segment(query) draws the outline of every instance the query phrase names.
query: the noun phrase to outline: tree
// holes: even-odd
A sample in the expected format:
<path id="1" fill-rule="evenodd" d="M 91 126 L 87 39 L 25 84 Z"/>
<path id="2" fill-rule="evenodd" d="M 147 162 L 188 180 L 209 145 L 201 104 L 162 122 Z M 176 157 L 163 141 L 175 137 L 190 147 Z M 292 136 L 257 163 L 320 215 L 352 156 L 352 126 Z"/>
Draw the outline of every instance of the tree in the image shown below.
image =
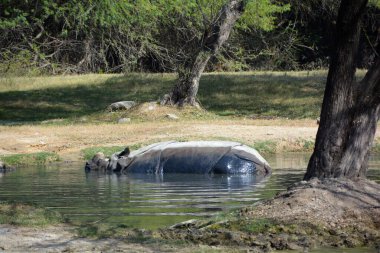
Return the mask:
<path id="1" fill-rule="evenodd" d="M 179 76 L 179 80 L 170 92 L 163 97 L 161 104 L 170 105 L 197 105 L 196 98 L 198 90 L 200 77 L 211 57 L 216 54 L 229 37 L 233 27 L 238 19 L 244 14 L 246 14 L 241 25 L 245 26 L 254 25 L 265 29 L 269 29 L 273 21 L 273 13 L 280 12 L 286 10 L 289 6 L 279 6 L 272 4 L 270 0 L 251 1 L 245 0 L 228 0 L 227 2 L 218 0 L 210 1 L 205 1 L 196 0 L 187 2 L 187 4 L 192 7 L 188 13 L 176 13 L 183 18 L 176 19 L 180 23 L 168 25 L 174 27 L 174 31 L 167 32 L 165 36 L 173 36 L 174 46 L 171 51 L 175 58 L 178 55 L 183 56 L 176 60 L 178 63 L 176 68 Z M 219 12 L 214 12 L 215 6 L 221 6 Z M 179 45 L 185 45 L 185 47 L 175 48 Z M 183 42 L 179 38 L 187 38 Z M 187 17 L 189 19 L 184 21 Z"/>
<path id="2" fill-rule="evenodd" d="M 212 23 L 206 32 L 202 39 L 202 44 L 199 50 L 189 62 L 187 67 L 181 70 L 178 83 L 174 87 L 170 94 L 165 95 L 162 104 L 177 104 L 181 106 L 185 104 L 196 105 L 196 97 L 198 90 L 200 78 L 211 56 L 215 54 L 223 44 L 227 40 L 236 21 L 243 13 L 245 6 L 244 0 L 230 0 L 220 11 L 215 22 Z"/>
<path id="3" fill-rule="evenodd" d="M 380 108 L 380 41 L 377 46 L 377 57 L 361 82 L 355 81 L 356 64 L 361 27 L 360 21 L 369 0 L 341 0 L 336 27 L 336 42 L 331 60 L 322 107 L 320 124 L 318 129 L 314 151 L 310 159 L 304 179 L 308 180 L 314 177 L 323 178 L 341 177 L 350 178 L 365 177 L 368 167 L 369 151 L 375 135 Z"/>
<path id="4" fill-rule="evenodd" d="M 145 57 L 150 57 L 164 54 L 164 50 L 155 44 L 153 36 L 157 34 L 156 20 L 160 14 L 156 9 L 154 1 L 146 0 L 133 1 L 129 0 L 77 0 L 57 1 L 49 0 L 39 1 L 21 0 L 17 1 L 3 0 L 0 3 L 0 33 L 5 36 L 0 36 L 0 62 L 16 62 L 16 71 L 28 67 L 34 67 L 43 71 L 55 73 L 60 72 L 73 72 L 77 73 L 94 72 L 109 72 L 134 71 L 139 70 L 139 61 Z"/>

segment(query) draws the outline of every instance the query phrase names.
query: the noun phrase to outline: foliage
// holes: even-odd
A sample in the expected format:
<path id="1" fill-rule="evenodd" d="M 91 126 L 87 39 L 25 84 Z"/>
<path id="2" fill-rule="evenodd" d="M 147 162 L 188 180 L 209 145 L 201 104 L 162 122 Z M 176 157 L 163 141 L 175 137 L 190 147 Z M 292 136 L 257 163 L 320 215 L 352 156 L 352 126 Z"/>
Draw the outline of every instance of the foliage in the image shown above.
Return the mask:
<path id="1" fill-rule="evenodd" d="M 227 0 L 190 0 L 186 1 L 174 0 L 82 0 L 55 1 L 49 0 L 34 1 L 24 0 L 17 1 L 1 0 L 0 5 L 0 43 L 0 72 L 16 75 L 38 75 L 48 73 L 67 73 L 151 71 L 158 72 L 178 70 L 187 63 L 189 56 L 196 52 L 210 25 L 217 20 L 219 11 Z M 288 0 L 273 1 L 269 0 L 247 0 L 246 11 L 238 22 L 230 40 L 208 66 L 208 71 L 234 71 L 258 69 L 306 69 L 326 67 L 328 63 L 329 49 L 333 41 L 330 31 L 334 23 L 339 1 L 335 0 L 310 0 L 306 1 Z M 371 0 L 364 22 L 365 30 L 361 41 L 362 55 L 360 67 L 366 67 L 373 59 L 372 45 L 376 43 L 379 14 L 379 0 Z"/>
<path id="2" fill-rule="evenodd" d="M 380 0 L 369 0 L 369 4 L 377 7 L 380 8 Z"/>
<path id="3" fill-rule="evenodd" d="M 186 1 L 186 4 L 179 4 L 175 1 L 171 0 L 166 0 L 165 4 L 160 8 L 164 10 L 163 15 L 159 22 L 160 30 L 160 36 L 158 38 L 161 44 L 165 46 L 170 57 L 170 63 L 168 67 L 177 70 L 180 74 L 187 65 L 192 64 L 193 58 L 203 46 L 208 37 L 211 32 L 212 26 L 217 23 L 220 16 L 220 11 L 226 2 L 225 0 L 214 0 L 210 1 L 205 0 L 201 1 L 197 0 Z M 268 0 L 260 0 L 258 1 L 247 1 L 243 15 L 239 21 L 238 27 L 244 30 L 256 29 L 271 30 L 274 26 L 275 18 L 274 14 L 289 10 L 289 5 L 276 5 Z"/>
<path id="4" fill-rule="evenodd" d="M 215 21 L 218 17 L 219 9 L 225 4 L 227 0 L 191 0 L 187 1 L 171 0 L 158 0 L 154 1 L 144 0 L 133 1 L 129 0 L 84 0 L 57 1 L 45 0 L 36 2 L 25 0 L 16 1 L 4 0 L 0 4 L 0 32 L 5 35 L 0 38 L 0 49 L 1 72 L 16 71 L 24 66 L 26 62 L 30 63 L 28 67 L 51 73 L 63 72 L 114 72 L 149 69 L 158 71 L 175 69 L 194 51 L 199 44 L 209 24 Z M 267 30 L 273 27 L 274 18 L 273 14 L 283 11 L 287 8 L 275 5 L 268 0 L 261 0 L 248 2 L 246 13 L 240 22 L 242 27 L 257 27 Z M 14 58 L 9 65 L 5 63 Z M 17 59 L 17 55 L 26 57 Z"/>

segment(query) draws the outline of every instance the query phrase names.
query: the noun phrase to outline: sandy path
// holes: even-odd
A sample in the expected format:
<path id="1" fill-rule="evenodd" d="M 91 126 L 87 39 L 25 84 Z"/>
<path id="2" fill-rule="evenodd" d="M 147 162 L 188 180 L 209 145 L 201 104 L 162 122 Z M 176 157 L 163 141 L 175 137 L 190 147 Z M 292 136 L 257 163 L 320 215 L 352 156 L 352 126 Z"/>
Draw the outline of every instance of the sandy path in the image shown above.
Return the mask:
<path id="1" fill-rule="evenodd" d="M 110 238 L 100 239 L 80 238 L 75 235 L 72 227 L 63 225 L 53 226 L 41 228 L 17 227 L 9 225 L 0 225 L 0 252 L 15 252 L 19 253 L 30 252 L 42 253 L 65 252 L 79 252 L 104 253 L 113 252 L 144 253 L 161 252 L 172 253 L 181 252 L 185 253 L 202 252 L 214 252 L 217 247 L 204 245 L 182 244 L 178 245 L 174 243 L 166 244 L 159 240 L 145 243 L 131 243 L 126 240 Z M 237 249 L 223 246 L 219 246 L 217 252 L 244 252 L 249 249 L 242 247 Z"/>
<path id="2" fill-rule="evenodd" d="M 199 139 L 219 139 L 224 140 L 228 139 L 241 141 L 247 143 L 254 143 L 255 141 L 272 140 L 287 140 L 308 139 L 314 139 L 317 130 L 317 126 L 314 121 L 307 120 L 301 121 L 282 121 L 272 120 L 264 121 L 242 120 L 231 120 L 227 121 L 214 121 L 211 123 L 203 121 L 177 122 L 152 122 L 125 124 L 74 125 L 53 126 L 39 125 L 13 126 L 0 126 L 0 154 L 23 153 L 28 153 L 42 151 L 53 151 L 62 154 L 76 152 L 86 147 L 93 146 L 97 146 L 128 145 L 136 143 L 148 143 L 165 140 L 176 139 Z"/>
<path id="3" fill-rule="evenodd" d="M 136 244 L 128 244 L 120 240 L 112 239 L 104 239 L 100 240 L 81 238 L 77 238 L 70 232 L 70 228 L 64 226 L 41 228 L 13 227 L 9 225 L 0 225 L 0 252 L 147 252 L 147 253 L 155 251 L 153 249 Z"/>

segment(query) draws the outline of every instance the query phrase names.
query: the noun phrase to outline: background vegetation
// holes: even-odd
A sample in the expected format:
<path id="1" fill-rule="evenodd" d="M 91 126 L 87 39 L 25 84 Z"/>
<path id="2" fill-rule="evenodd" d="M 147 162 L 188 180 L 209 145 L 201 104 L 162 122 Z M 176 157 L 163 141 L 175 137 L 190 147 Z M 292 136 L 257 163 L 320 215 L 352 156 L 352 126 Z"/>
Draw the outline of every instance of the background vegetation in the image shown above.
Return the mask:
<path id="1" fill-rule="evenodd" d="M 63 1 L 41 0 L 32 1 L 28 0 L 0 0 L 0 72 L 15 75 L 70 73 L 112 73 L 138 71 L 161 72 L 173 72 L 197 44 L 202 35 L 206 21 L 216 15 L 225 0 L 193 0 L 189 1 L 169 0 L 158 0 L 154 1 L 144 0 L 133 1 L 127 0 L 73 0 Z M 312 1 L 284 0 L 261 0 L 249 5 L 246 12 L 235 28 L 232 37 L 208 67 L 208 71 L 232 71 L 264 69 L 269 70 L 291 70 L 327 67 L 336 15 L 339 1 L 335 0 Z M 366 67 L 373 61 L 375 54 L 372 46 L 376 44 L 380 17 L 380 9 L 369 7 L 363 23 L 364 30 L 361 41 L 361 55 L 359 66 Z M 378 0 L 373 1 L 378 4 Z"/>

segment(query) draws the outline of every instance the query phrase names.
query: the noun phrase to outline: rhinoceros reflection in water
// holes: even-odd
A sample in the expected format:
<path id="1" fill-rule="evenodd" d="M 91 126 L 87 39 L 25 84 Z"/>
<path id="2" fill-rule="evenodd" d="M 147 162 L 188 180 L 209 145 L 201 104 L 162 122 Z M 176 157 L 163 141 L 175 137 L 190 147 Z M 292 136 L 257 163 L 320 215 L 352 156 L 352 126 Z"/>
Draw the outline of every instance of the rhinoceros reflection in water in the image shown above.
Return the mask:
<path id="1" fill-rule="evenodd" d="M 160 174 L 173 173 L 215 174 L 255 174 L 263 176 L 270 174 L 270 167 L 264 158 L 254 149 L 236 142 L 213 141 L 173 142 L 164 142 L 153 144 L 130 153 L 128 147 L 122 152 L 113 154 L 110 159 L 106 159 L 102 155 L 96 154 L 94 158 L 86 163 L 86 170 L 97 169 L 106 169 L 113 172 L 130 173 Z"/>

